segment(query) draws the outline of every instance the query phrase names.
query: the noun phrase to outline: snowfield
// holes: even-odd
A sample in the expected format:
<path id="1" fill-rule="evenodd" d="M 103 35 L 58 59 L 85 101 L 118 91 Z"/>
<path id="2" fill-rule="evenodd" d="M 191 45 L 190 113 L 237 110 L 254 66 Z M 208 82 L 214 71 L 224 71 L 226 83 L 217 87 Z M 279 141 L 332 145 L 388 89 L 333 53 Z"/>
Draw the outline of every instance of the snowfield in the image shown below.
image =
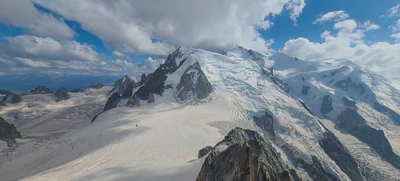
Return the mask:
<path id="1" fill-rule="evenodd" d="M 64 135 L 44 142 L 33 142 L 21 145 L 18 153 L 10 152 L 4 153 L 0 172 L 4 180 L 20 179 L 25 180 L 183 180 L 195 180 L 200 169 L 204 159 L 197 159 L 197 154 L 200 149 L 206 146 L 214 145 L 223 139 L 226 132 L 238 126 L 246 128 L 255 128 L 252 122 L 248 121 L 241 110 L 233 103 L 231 97 L 221 96 L 211 103 L 193 106 L 189 105 L 185 106 L 171 101 L 165 101 L 161 99 L 174 99 L 170 97 L 164 97 L 158 100 L 155 104 L 143 106 L 137 108 L 119 107 L 101 114 L 91 126 Z M 220 129 L 216 128 L 215 123 Z M 4 157 L 9 160 L 5 161 Z"/>

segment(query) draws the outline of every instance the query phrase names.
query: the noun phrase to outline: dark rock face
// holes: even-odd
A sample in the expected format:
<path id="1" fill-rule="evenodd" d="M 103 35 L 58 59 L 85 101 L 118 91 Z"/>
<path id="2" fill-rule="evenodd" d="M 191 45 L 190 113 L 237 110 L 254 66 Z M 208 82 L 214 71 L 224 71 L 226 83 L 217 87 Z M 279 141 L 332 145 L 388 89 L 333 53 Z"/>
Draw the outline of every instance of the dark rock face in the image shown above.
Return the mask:
<path id="1" fill-rule="evenodd" d="M 21 134 L 17 131 L 15 126 L 13 125 L 15 124 L 10 124 L 7 122 L 1 117 L 0 118 L 0 140 L 5 141 L 7 142 L 7 146 L 11 147 L 12 146 L 15 144 L 16 144 L 16 142 L 15 138 L 21 138 Z"/>
<path id="2" fill-rule="evenodd" d="M 104 111 L 106 111 L 110 109 L 115 108 L 122 99 L 126 99 L 131 97 L 133 93 L 133 89 L 139 86 L 139 84 L 137 83 L 132 79 L 127 76 L 124 76 L 124 78 L 120 79 L 115 83 L 113 88 L 111 92 L 112 94 L 110 98 L 108 100 L 104 108 Z"/>
<path id="3" fill-rule="evenodd" d="M 141 81 L 138 83 L 141 85 L 145 83 L 143 82 L 145 82 L 147 78 L 146 74 L 142 74 L 141 77 Z"/>
<path id="4" fill-rule="evenodd" d="M 311 111 L 311 110 L 307 105 L 306 103 L 301 100 L 299 100 L 299 101 L 303 107 L 305 110 L 306 108 L 306 111 L 313 115 L 315 114 Z"/>
<path id="5" fill-rule="evenodd" d="M 308 90 L 309 92 L 310 88 L 309 86 L 303 86 L 302 93 L 302 95 L 307 96 L 308 94 Z"/>
<path id="6" fill-rule="evenodd" d="M 106 111 L 116 107 L 121 99 L 121 95 L 120 97 L 116 91 L 108 100 L 106 103 L 105 108 L 104 106 L 104 111 Z"/>
<path id="7" fill-rule="evenodd" d="M 21 102 L 22 99 L 20 95 L 14 94 L 10 94 L 12 95 L 7 95 L 4 97 L 3 98 L 0 102 L 0 106 L 5 106 L 9 104 L 15 104 Z"/>
<path id="8" fill-rule="evenodd" d="M 104 85 L 105 84 L 99 83 L 93 86 L 89 86 L 89 88 L 96 89 L 100 89 L 104 87 Z"/>
<path id="9" fill-rule="evenodd" d="M 58 89 L 56 93 L 55 94 L 55 98 L 57 102 L 63 101 L 64 100 L 68 100 L 70 97 L 70 95 L 69 95 L 67 90 L 63 87 L 59 89 Z"/>
<path id="10" fill-rule="evenodd" d="M 352 181 L 360 181 L 365 180 L 360 171 L 357 163 L 354 159 L 349 152 L 342 144 L 334 135 L 334 134 L 326 129 L 327 131 L 324 135 L 323 139 L 319 141 L 319 144 L 324 151 L 331 159 L 335 161 L 338 166 L 340 167 L 343 172 L 347 174 Z"/>
<path id="11" fill-rule="evenodd" d="M 320 109 L 321 113 L 326 114 L 330 113 L 333 109 L 332 102 L 332 98 L 330 96 L 326 95 L 325 95 L 322 101 L 322 104 Z"/>
<path id="12" fill-rule="evenodd" d="M 387 107 L 377 102 L 376 101 L 373 105 L 373 108 L 379 112 L 380 112 L 387 115 L 392 119 L 398 124 L 400 124 L 400 115 L 394 111 Z"/>
<path id="13" fill-rule="evenodd" d="M 35 94 L 52 94 L 52 91 L 51 91 L 47 88 L 44 86 L 40 85 L 35 88 L 35 89 L 30 91 L 30 93 Z"/>
<path id="14" fill-rule="evenodd" d="M 349 107 L 353 107 L 353 109 L 356 105 L 356 102 L 352 100 L 347 97 L 343 97 L 342 100 L 344 104 L 345 105 Z"/>
<path id="15" fill-rule="evenodd" d="M 269 141 L 263 139 L 257 132 L 249 130 L 244 130 L 240 128 L 235 128 L 226 136 L 224 140 L 217 144 L 210 154 L 207 157 L 196 180 L 197 181 L 258 181 L 262 180 L 279 181 L 297 180 L 298 177 L 296 172 L 283 163 L 282 158 Z M 226 145 L 229 147 L 221 152 L 217 150 L 219 145 Z"/>
<path id="16" fill-rule="evenodd" d="M 212 85 L 209 82 L 207 78 L 201 69 L 199 64 L 197 61 L 196 63 L 188 67 L 185 71 L 181 78 L 180 82 L 177 86 L 178 91 L 176 95 L 177 99 L 179 99 L 179 101 L 184 101 L 190 99 L 188 98 L 192 98 L 197 101 L 198 100 L 204 99 L 208 97 L 213 91 Z"/>
<path id="17" fill-rule="evenodd" d="M 276 121 L 272 113 L 269 113 L 271 112 L 267 110 L 264 116 L 260 117 L 254 117 L 255 122 L 257 126 L 258 126 L 269 133 L 272 137 L 275 137 L 274 124 Z"/>
<path id="18" fill-rule="evenodd" d="M 178 66 L 175 59 L 182 58 L 182 55 L 183 56 L 179 49 L 178 49 L 168 56 L 166 62 L 163 64 L 157 69 L 156 69 L 154 73 L 149 75 L 143 83 L 144 85 L 138 89 L 138 90 L 135 94 L 135 95 L 143 100 L 148 100 L 149 98 L 149 93 L 153 93 L 158 95 L 162 95 L 163 91 L 168 88 L 168 85 L 165 85 L 165 81 L 167 78 L 167 74 L 169 74 L 175 72 L 185 61 L 186 60 L 182 60 Z"/>
<path id="19" fill-rule="evenodd" d="M 350 77 L 347 78 L 339 81 L 335 83 L 335 87 L 336 86 L 340 88 L 345 91 L 347 91 L 358 92 L 360 95 L 364 93 L 365 91 L 365 87 L 363 85 L 354 83 Z"/>
<path id="20" fill-rule="evenodd" d="M 203 157 L 212 151 L 213 147 L 211 146 L 207 146 L 199 150 L 198 157 L 198 158 L 202 158 Z"/>
<path id="21" fill-rule="evenodd" d="M 378 154 L 388 162 L 394 166 L 395 168 L 400 169 L 400 157 L 394 153 L 391 146 L 389 141 L 385 136 L 383 130 L 378 130 L 369 126 L 366 122 L 366 120 L 353 109 L 348 108 L 342 112 L 339 116 L 337 120 L 339 127 L 344 130 L 351 134 L 357 138 L 371 146 Z"/>

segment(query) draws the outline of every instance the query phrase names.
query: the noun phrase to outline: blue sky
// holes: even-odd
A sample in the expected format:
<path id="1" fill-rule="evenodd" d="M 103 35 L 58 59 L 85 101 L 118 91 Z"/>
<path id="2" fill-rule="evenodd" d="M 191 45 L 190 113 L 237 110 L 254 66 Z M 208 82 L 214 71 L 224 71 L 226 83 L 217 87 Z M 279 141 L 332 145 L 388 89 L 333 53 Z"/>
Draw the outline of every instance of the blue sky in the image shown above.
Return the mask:
<path id="1" fill-rule="evenodd" d="M 137 0 L 97 1 L 25 0 L 17 1 L 5 0 L 0 3 L 0 87 L 23 89 L 25 87 L 12 85 L 9 80 L 13 78 L 34 77 L 39 74 L 70 77 L 72 83 L 76 80 L 76 76 L 102 77 L 98 81 L 104 80 L 104 76 L 116 77 L 126 74 L 136 76 L 153 71 L 165 58 L 169 53 L 180 46 L 191 46 L 217 52 L 239 45 L 259 51 L 277 50 L 307 60 L 315 60 L 329 58 L 344 58 L 352 60 L 361 66 L 397 80 L 400 76 L 396 73 L 400 65 L 398 58 L 400 35 L 400 25 L 399 0 L 350 0 L 288 0 L 284 3 L 279 0 L 256 0 L 249 2 L 244 0 L 198 1 L 173 0 L 168 2 L 157 0 L 141 1 Z M 332 17 L 319 23 L 314 23 L 317 19 L 330 12 L 334 12 L 343 10 L 346 18 Z M 383 66 L 382 62 L 391 63 L 390 67 Z M 367 28 L 372 24 L 376 28 Z M 47 80 L 37 82 L 45 84 Z"/>

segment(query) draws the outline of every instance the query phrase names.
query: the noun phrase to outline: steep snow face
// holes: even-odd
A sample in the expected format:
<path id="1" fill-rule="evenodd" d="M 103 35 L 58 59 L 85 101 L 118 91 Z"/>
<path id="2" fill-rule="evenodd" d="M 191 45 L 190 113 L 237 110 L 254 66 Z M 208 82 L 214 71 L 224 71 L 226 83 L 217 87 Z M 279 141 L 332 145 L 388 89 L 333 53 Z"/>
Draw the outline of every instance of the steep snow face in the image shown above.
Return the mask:
<path id="1" fill-rule="evenodd" d="M 329 59 L 320 61 L 305 61 L 290 57 L 281 53 L 273 53 L 270 59 L 274 61 L 275 76 L 280 77 L 285 83 L 286 90 L 293 96 L 302 100 L 309 106 L 313 113 L 321 119 L 328 119 L 336 123 L 341 130 L 350 130 L 348 126 L 358 124 L 357 130 L 353 127 L 350 133 L 376 150 L 381 150 L 386 147 L 385 151 L 378 151 L 378 160 L 380 155 L 390 162 L 399 158 L 394 159 L 390 158 L 392 154 L 390 148 L 400 156 L 400 135 L 398 134 L 400 119 L 399 113 L 400 99 L 400 91 L 391 86 L 390 81 L 383 77 L 361 68 L 350 61 L 346 60 Z M 368 163 L 373 159 L 366 159 L 367 155 L 356 155 L 370 168 L 375 170 L 385 170 L 384 172 L 393 169 L 383 163 Z M 358 123 L 354 120 L 345 123 L 340 119 L 346 116 L 346 112 L 349 108 L 354 110 L 362 117 L 363 121 Z M 385 144 L 372 143 L 369 139 L 367 134 L 368 130 L 375 132 L 383 131 L 384 132 L 381 136 L 382 143 L 390 142 L 391 145 Z M 391 164 L 396 167 L 396 163 Z"/>

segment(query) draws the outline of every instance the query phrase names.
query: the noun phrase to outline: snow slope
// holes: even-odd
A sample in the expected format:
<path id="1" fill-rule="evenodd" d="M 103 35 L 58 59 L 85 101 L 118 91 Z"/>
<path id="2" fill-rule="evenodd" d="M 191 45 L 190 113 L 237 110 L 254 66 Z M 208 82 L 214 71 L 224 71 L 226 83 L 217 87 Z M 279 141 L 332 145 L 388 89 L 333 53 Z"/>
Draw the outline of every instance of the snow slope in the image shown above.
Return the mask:
<path id="1" fill-rule="evenodd" d="M 194 106 L 186 106 L 169 101 L 163 101 L 163 99 L 174 99 L 170 97 L 161 98 L 155 104 L 144 106 L 134 109 L 126 107 L 120 107 L 101 114 L 91 126 L 69 133 L 64 136 L 40 143 L 21 145 L 19 153 L 8 153 L 7 157 L 13 161 L 6 161 L 0 168 L 0 174 L 4 180 L 22 179 L 23 180 L 135 180 L 195 180 L 204 159 L 197 160 L 198 150 L 206 146 L 213 145 L 222 140 L 226 132 L 237 126 L 254 129 L 254 125 L 250 122 L 230 99 L 222 96 L 211 103 Z M 219 129 L 210 125 L 218 125 Z"/>

